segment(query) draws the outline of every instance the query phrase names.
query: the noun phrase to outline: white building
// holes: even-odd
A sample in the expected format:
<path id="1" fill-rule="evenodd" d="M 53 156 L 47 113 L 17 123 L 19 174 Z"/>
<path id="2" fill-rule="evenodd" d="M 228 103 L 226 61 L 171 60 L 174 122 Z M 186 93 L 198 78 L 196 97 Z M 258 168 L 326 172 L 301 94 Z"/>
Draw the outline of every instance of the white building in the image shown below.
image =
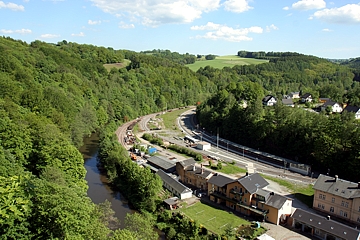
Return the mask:
<path id="1" fill-rule="evenodd" d="M 206 151 L 211 149 L 211 144 L 207 142 L 203 141 L 197 143 L 197 148 L 201 150 Z"/>
<path id="2" fill-rule="evenodd" d="M 276 98 L 270 95 L 268 95 L 262 99 L 262 101 L 263 105 L 267 106 L 271 106 L 275 105 L 277 101 Z"/>
<path id="3" fill-rule="evenodd" d="M 163 171 L 164 170 L 159 169 L 156 173 L 158 175 L 159 175 L 163 182 L 163 186 L 177 197 L 180 199 L 184 199 L 191 198 L 192 196 L 192 190 L 181 183 Z"/>

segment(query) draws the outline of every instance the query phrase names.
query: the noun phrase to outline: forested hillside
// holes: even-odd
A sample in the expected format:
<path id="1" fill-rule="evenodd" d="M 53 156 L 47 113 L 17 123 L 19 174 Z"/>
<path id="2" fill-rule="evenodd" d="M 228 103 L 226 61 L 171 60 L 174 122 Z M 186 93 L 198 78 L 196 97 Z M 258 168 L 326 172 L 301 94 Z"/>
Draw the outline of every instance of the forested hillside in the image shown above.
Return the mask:
<path id="1" fill-rule="evenodd" d="M 206 129 L 215 133 L 219 127 L 220 136 L 242 144 L 311 165 L 314 170 L 326 173 L 329 168 L 333 174 L 338 174 L 349 180 L 359 181 L 360 156 L 358 151 L 359 147 L 360 132 L 358 123 L 351 114 L 334 115 L 328 116 L 306 111 L 302 109 L 285 107 L 280 104 L 272 108 L 262 106 L 261 100 L 267 93 L 278 97 L 280 102 L 283 95 L 293 91 L 310 92 L 315 98 L 322 97 L 327 97 L 339 102 L 360 106 L 360 87 L 358 82 L 354 81 L 354 74 L 350 68 L 329 62 L 315 57 L 300 55 L 270 59 L 270 63 L 250 66 L 237 66 L 221 70 L 207 67 L 198 71 L 199 78 L 210 79 L 219 86 L 219 91 L 199 106 L 197 112 L 199 120 Z M 249 106 L 245 109 L 241 103 L 245 99 Z"/>
<path id="2" fill-rule="evenodd" d="M 70 43 L 63 41 L 56 44 L 52 44 L 36 41 L 29 44 L 1 36 L 0 41 L 0 194 L 0 235 L 5 239 L 47 239 L 51 238 L 102 239 L 109 233 L 107 226 L 107 211 L 105 207 L 94 205 L 86 195 L 85 171 L 82 157 L 77 148 L 82 145 L 82 137 L 98 130 L 104 133 L 105 126 L 116 126 L 127 120 L 149 113 L 163 110 L 167 104 L 168 108 L 178 107 L 201 101 L 210 93 L 216 91 L 216 86 L 207 79 L 199 80 L 191 70 L 167 59 L 135 53 L 130 51 Z M 133 60 L 128 69 L 113 69 L 109 72 L 103 67 L 103 63 L 113 63 L 122 61 L 125 57 Z M 120 150 L 111 152 L 120 160 L 127 159 L 127 155 Z M 110 145 L 116 146 L 115 140 Z"/>

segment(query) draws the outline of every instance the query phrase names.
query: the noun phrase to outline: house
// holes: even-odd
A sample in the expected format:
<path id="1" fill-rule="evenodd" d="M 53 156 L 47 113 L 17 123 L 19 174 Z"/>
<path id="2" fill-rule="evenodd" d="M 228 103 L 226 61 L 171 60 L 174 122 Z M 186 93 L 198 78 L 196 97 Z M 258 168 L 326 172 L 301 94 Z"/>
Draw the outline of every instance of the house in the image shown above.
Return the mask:
<path id="1" fill-rule="evenodd" d="M 185 184 L 195 188 L 207 191 L 208 186 L 207 182 L 213 175 L 212 171 L 205 169 L 202 164 L 201 167 L 197 167 L 194 159 L 188 159 L 186 160 L 180 161 L 176 163 L 176 171 L 179 176 L 179 181 L 180 181 Z"/>
<path id="2" fill-rule="evenodd" d="M 296 209 L 291 216 L 292 223 L 291 224 L 294 228 L 307 233 L 319 239 L 326 240 L 330 239 L 339 240 L 345 239 L 348 240 L 360 240 L 360 234 L 359 230 L 340 223 L 331 219 L 330 216 L 325 217 L 299 209 Z"/>
<path id="3" fill-rule="evenodd" d="M 345 107 L 343 111 L 351 112 L 355 113 L 355 119 L 360 119 L 360 107 L 355 106 L 351 106 L 349 105 Z"/>
<path id="4" fill-rule="evenodd" d="M 301 102 L 305 103 L 306 102 L 312 102 L 313 101 L 312 96 L 310 93 L 306 93 L 299 98 L 301 98 Z"/>
<path id="5" fill-rule="evenodd" d="M 181 183 L 163 171 L 164 170 L 159 169 L 156 173 L 162 179 L 163 183 L 163 187 L 170 191 L 172 193 L 177 197 L 180 199 L 184 199 L 191 198 L 192 196 L 192 190 L 185 186 Z"/>
<path id="6" fill-rule="evenodd" d="M 245 109 L 246 107 L 247 109 L 248 104 L 246 100 L 244 99 L 240 100 L 239 101 L 239 106 L 240 106 Z"/>
<path id="7" fill-rule="evenodd" d="M 282 104 L 286 106 L 294 107 L 294 104 L 292 99 L 290 98 L 286 99 L 282 99 Z"/>
<path id="8" fill-rule="evenodd" d="M 235 179 L 234 178 L 230 178 L 226 176 L 219 174 L 216 173 L 209 179 L 208 184 L 208 195 L 210 198 L 210 200 L 219 204 L 225 205 L 226 203 L 225 199 L 216 197 L 216 194 L 226 196 L 227 190 L 227 185 L 230 183 L 235 181 Z"/>
<path id="9" fill-rule="evenodd" d="M 223 204 L 232 209 L 245 215 L 251 216 L 262 221 L 265 220 L 278 225 L 280 221 L 284 221 L 291 213 L 292 203 L 292 199 L 287 197 L 276 194 L 273 192 L 266 190 L 266 186 L 270 184 L 257 173 L 252 174 L 247 174 L 241 178 L 231 181 L 226 178 L 213 175 L 217 178 L 213 180 L 209 179 L 209 192 L 210 200 L 220 204 Z"/>
<path id="10" fill-rule="evenodd" d="M 324 111 L 329 107 L 331 107 L 331 112 L 340 113 L 344 110 L 343 109 L 341 105 L 338 103 L 330 100 L 328 101 L 327 101 L 320 107 L 322 111 Z"/>
<path id="11" fill-rule="evenodd" d="M 300 92 L 291 92 L 289 95 L 289 97 L 293 99 L 298 98 L 300 98 Z"/>
<path id="12" fill-rule="evenodd" d="M 275 105 L 277 101 L 276 98 L 270 95 L 268 95 L 262 99 L 262 101 L 263 105 L 267 106 L 271 106 Z"/>
<path id="13" fill-rule="evenodd" d="M 326 175 L 320 174 L 318 178 L 313 187 L 315 191 L 314 193 L 313 208 L 329 215 L 334 216 L 340 219 L 360 225 L 360 183 L 356 183 L 348 181 L 341 179 L 336 175 L 333 177 Z"/>

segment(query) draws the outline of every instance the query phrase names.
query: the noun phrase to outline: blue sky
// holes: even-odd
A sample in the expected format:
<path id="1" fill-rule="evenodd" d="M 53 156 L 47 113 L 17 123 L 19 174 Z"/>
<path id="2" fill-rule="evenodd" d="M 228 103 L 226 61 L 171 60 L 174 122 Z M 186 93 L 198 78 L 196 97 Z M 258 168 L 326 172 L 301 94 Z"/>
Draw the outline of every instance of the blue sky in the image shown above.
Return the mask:
<path id="1" fill-rule="evenodd" d="M 347 58 L 360 57 L 360 0 L 339 0 L 333 1 L 313 0 L 177 0 L 20 0 L 0 1 L 0 35 L 23 40 L 29 43 L 35 40 L 56 43 L 63 40 L 80 43 L 138 51 L 157 49 L 167 49 L 181 53 L 228 55 L 237 54 L 238 50 L 257 51 L 289 51 L 307 54 L 325 58 Z"/>

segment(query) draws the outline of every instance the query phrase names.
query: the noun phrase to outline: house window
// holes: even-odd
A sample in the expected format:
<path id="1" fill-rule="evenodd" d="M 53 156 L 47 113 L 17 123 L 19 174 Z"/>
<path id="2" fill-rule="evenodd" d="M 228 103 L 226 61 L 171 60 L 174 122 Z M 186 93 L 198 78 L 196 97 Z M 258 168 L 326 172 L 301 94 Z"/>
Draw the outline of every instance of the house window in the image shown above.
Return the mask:
<path id="1" fill-rule="evenodd" d="M 332 203 L 335 203 L 335 198 L 332 198 Z"/>
<path id="2" fill-rule="evenodd" d="M 233 187 L 237 190 L 237 186 Z"/>
<path id="3" fill-rule="evenodd" d="M 341 206 L 344 206 L 345 205 L 345 201 L 342 201 L 341 204 Z"/>
<path id="4" fill-rule="evenodd" d="M 345 207 L 348 208 L 349 202 L 345 202 Z"/>
<path id="5" fill-rule="evenodd" d="M 245 190 L 245 193 L 247 193 L 247 190 Z"/>
<path id="6" fill-rule="evenodd" d="M 319 194 L 319 199 L 322 199 L 322 194 Z"/>
<path id="7" fill-rule="evenodd" d="M 344 212 L 344 217 L 347 217 L 347 212 Z"/>
<path id="8" fill-rule="evenodd" d="M 357 222 L 360 222 L 360 217 L 358 217 L 357 220 Z"/>
<path id="9" fill-rule="evenodd" d="M 334 213 L 332 212 L 334 212 L 334 207 L 330 207 L 330 212 Z"/>
<path id="10" fill-rule="evenodd" d="M 358 211 L 360 212 L 360 205 Z"/>
<path id="11" fill-rule="evenodd" d="M 246 203 L 247 202 L 245 197 L 244 202 Z"/>
<path id="12" fill-rule="evenodd" d="M 340 210 L 340 216 L 343 216 L 343 212 L 344 211 Z"/>

